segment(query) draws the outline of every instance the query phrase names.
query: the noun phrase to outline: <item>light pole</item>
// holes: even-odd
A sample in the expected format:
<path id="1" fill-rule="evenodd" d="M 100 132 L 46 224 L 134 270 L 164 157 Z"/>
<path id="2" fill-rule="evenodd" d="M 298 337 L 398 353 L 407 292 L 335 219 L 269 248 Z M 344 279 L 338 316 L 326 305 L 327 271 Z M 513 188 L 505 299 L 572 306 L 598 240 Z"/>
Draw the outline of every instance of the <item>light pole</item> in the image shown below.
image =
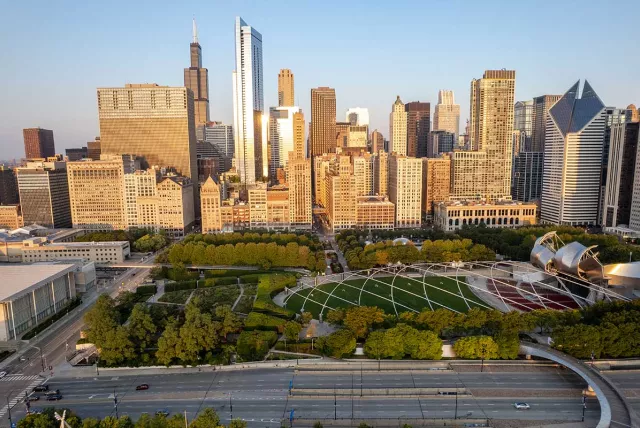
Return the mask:
<path id="1" fill-rule="evenodd" d="M 582 402 L 582 421 L 583 423 L 585 418 L 586 404 L 586 397 L 583 389 Z"/>
<path id="2" fill-rule="evenodd" d="M 114 402 L 116 417 L 116 419 L 119 419 L 118 408 L 118 404 L 116 392 L 114 387 Z"/>
<path id="3" fill-rule="evenodd" d="M 96 362 L 96 373 L 98 377 L 99 375 L 99 357 L 98 355 Z"/>
<path id="4" fill-rule="evenodd" d="M 457 419 L 458 401 L 458 392 L 457 381 L 455 387 L 456 388 L 455 397 L 455 407 L 454 420 Z"/>
<path id="5" fill-rule="evenodd" d="M 486 344 L 483 343 L 481 346 L 481 372 L 483 372 L 484 362 L 484 360 L 486 352 Z"/>
<path id="6" fill-rule="evenodd" d="M 6 397 L 7 408 L 8 412 L 8 418 L 11 426 L 13 425 L 11 413 L 11 408 L 9 402 L 9 397 L 13 391 L 11 391 Z"/>
<path id="7" fill-rule="evenodd" d="M 232 394 L 230 391 L 229 395 L 230 411 L 230 419 L 233 420 L 233 411 L 232 398 Z"/>

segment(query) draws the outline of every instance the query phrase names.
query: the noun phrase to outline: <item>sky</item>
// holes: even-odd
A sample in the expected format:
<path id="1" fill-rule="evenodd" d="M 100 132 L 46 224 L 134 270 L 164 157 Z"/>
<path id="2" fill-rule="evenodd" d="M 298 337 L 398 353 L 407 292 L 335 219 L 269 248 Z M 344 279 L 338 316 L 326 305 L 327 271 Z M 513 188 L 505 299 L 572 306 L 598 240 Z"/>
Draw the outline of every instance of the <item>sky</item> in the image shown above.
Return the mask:
<path id="1" fill-rule="evenodd" d="M 388 138 L 388 117 L 397 94 L 403 102 L 420 101 L 436 104 L 439 89 L 452 89 L 461 108 L 461 130 L 469 114 L 469 89 L 472 78 L 480 78 L 486 69 L 516 69 L 516 100 L 524 100 L 545 94 L 564 93 L 576 80 L 587 78 L 606 106 L 640 105 L 638 37 L 640 0 L 622 0 L 612 3 L 597 1 L 471 1 L 452 0 L 392 1 L 292 1 L 136 1 L 8 1 L 2 1 L 0 19 L 0 160 L 24 157 L 22 128 L 41 126 L 54 131 L 56 151 L 83 146 L 99 134 L 96 88 L 150 82 L 172 86 L 183 86 L 183 68 L 188 66 L 193 16 L 197 22 L 204 66 L 209 70 L 211 119 L 232 123 L 232 72 L 235 66 L 234 33 L 235 16 L 240 16 L 263 35 L 265 109 L 277 104 L 277 75 L 280 68 L 290 68 L 295 75 L 295 100 L 310 121 L 310 88 L 327 85 L 336 89 L 338 120 L 343 120 L 347 107 L 369 107 L 372 129 L 378 128 Z"/>

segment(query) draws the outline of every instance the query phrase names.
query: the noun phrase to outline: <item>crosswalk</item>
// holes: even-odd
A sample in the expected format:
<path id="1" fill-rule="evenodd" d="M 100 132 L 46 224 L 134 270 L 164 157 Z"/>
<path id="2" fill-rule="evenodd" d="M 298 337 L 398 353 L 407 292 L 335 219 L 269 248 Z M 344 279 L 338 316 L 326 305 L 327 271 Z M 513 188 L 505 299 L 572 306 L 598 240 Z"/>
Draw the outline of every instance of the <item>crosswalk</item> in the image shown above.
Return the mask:
<path id="1" fill-rule="evenodd" d="M 0 379 L 0 382 L 23 381 L 26 380 L 35 380 L 40 379 L 42 378 L 38 375 L 8 375 Z"/>
<path id="2" fill-rule="evenodd" d="M 30 385 L 10 400 L 8 406 L 4 405 L 0 410 L 0 419 L 4 417 L 7 412 L 9 407 L 12 408 L 19 402 L 24 399 L 25 395 L 31 393 L 34 387 L 41 384 L 43 380 L 41 377 L 36 375 L 37 379 L 33 380 Z M 26 376 L 29 377 L 34 377 L 32 376 Z"/>

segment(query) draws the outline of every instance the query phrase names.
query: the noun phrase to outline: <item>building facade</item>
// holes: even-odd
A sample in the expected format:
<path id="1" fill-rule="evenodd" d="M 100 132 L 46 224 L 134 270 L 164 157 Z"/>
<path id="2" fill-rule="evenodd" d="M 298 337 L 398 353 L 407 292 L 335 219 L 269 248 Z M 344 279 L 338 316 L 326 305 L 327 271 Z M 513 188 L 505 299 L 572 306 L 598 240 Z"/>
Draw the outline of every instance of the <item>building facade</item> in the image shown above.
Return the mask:
<path id="1" fill-rule="evenodd" d="M 122 159 L 113 155 L 112 160 L 67 162 L 69 194 L 73 227 L 94 230 L 124 230 L 127 225 L 125 216 L 124 181 L 124 168 Z"/>
<path id="2" fill-rule="evenodd" d="M 422 206 L 422 159 L 392 154 L 389 159 L 389 198 L 395 207 L 395 222 L 397 228 L 411 228 L 420 227 L 422 218 L 421 214 Z"/>
<path id="3" fill-rule="evenodd" d="M 55 146 L 53 132 L 54 131 L 40 128 L 27 128 L 23 130 L 23 135 L 26 159 L 44 159 L 55 156 Z"/>
<path id="4" fill-rule="evenodd" d="M 269 143 L 270 147 L 269 166 L 269 176 L 272 183 L 278 182 L 276 179 L 278 170 L 284 170 L 288 162 L 290 152 L 294 151 L 295 139 L 294 130 L 294 117 L 297 113 L 302 115 L 300 107 L 291 106 L 289 107 L 271 107 L 269 118 Z"/>
<path id="5" fill-rule="evenodd" d="M 563 96 L 561 95 L 544 95 L 533 98 L 532 123 L 532 144 L 531 151 L 536 152 L 545 152 L 544 144 L 545 144 L 547 121 L 549 109 Z"/>
<path id="6" fill-rule="evenodd" d="M 311 142 L 310 152 L 311 156 L 318 156 L 327 153 L 334 153 L 336 146 L 336 98 L 335 89 L 327 87 L 311 88 L 311 122 L 310 126 L 311 132 L 309 138 Z"/>
<path id="7" fill-rule="evenodd" d="M 497 201 L 493 203 L 487 203 L 463 201 L 453 201 L 449 202 L 441 202 L 434 205 L 434 225 L 444 231 L 450 232 L 460 229 L 466 225 L 483 225 L 494 228 L 514 228 L 524 226 L 528 226 L 536 224 L 536 215 L 537 205 L 533 203 L 523 203 L 512 201 Z"/>
<path id="8" fill-rule="evenodd" d="M 455 134 L 456 136 L 460 135 L 459 129 L 460 113 L 460 106 L 454 102 L 454 92 L 450 90 L 440 90 L 438 96 L 438 104 L 435 106 L 433 118 L 433 131 L 446 131 Z"/>
<path id="9" fill-rule="evenodd" d="M 429 136 L 429 143 L 428 143 L 426 155 L 421 157 L 437 157 L 444 153 L 449 153 L 454 151 L 456 140 L 455 134 L 447 131 L 432 131 Z"/>
<path id="10" fill-rule="evenodd" d="M 175 239 L 182 238 L 192 230 L 195 223 L 195 213 L 194 208 L 195 186 L 192 180 L 187 177 L 183 177 L 174 175 L 167 175 L 157 184 L 158 208 L 158 217 L 159 229 L 165 231 L 168 237 Z"/>
<path id="11" fill-rule="evenodd" d="M 388 196 L 389 172 L 389 154 L 383 150 L 379 150 L 376 154 L 374 162 L 374 194 L 380 196 Z"/>
<path id="12" fill-rule="evenodd" d="M 81 160 L 88 157 L 88 151 L 87 147 L 83 147 L 79 148 L 75 148 L 65 149 L 65 156 L 67 161 L 76 161 Z"/>
<path id="13" fill-rule="evenodd" d="M 87 142 L 87 158 L 94 160 L 100 160 L 101 150 L 101 142 L 100 137 L 95 137 L 94 141 L 91 141 Z"/>
<path id="14" fill-rule="evenodd" d="M 1 165 L 0 166 L 0 205 L 10 205 L 19 203 L 19 194 L 17 184 L 17 177 L 14 169 Z"/>
<path id="15" fill-rule="evenodd" d="M 340 230 L 352 228 L 356 222 L 356 179 L 353 173 L 353 168 L 349 156 L 339 156 L 337 161 L 336 168 L 327 172 L 325 179 L 325 198 L 327 217 L 331 230 L 335 232 Z"/>
<path id="16" fill-rule="evenodd" d="M 193 93 L 190 89 L 182 87 L 170 87 L 153 84 L 128 84 L 123 88 L 99 88 L 97 92 L 100 129 L 101 156 L 110 154 L 115 155 L 129 154 L 143 157 L 149 166 L 174 167 L 178 173 L 197 180 L 196 142 Z"/>
<path id="17" fill-rule="evenodd" d="M 46 162 L 40 161 L 27 162 L 25 167 L 16 168 L 17 181 L 23 221 L 25 225 L 37 224 L 49 228 L 71 228 L 72 220 L 69 195 L 69 190 L 66 163 L 57 161 Z"/>
<path id="18" fill-rule="evenodd" d="M 399 155 L 407 155 L 407 113 L 404 105 L 398 95 L 397 98 L 392 107 L 392 111 L 390 114 L 390 122 L 389 127 L 390 131 L 389 146 L 389 153 L 396 153 Z"/>
<path id="19" fill-rule="evenodd" d="M 45 238 L 34 238 L 23 241 L 22 246 L 22 262 L 27 263 L 68 260 L 81 260 L 94 262 L 96 265 L 115 264 L 119 264 L 130 258 L 130 245 L 128 241 L 94 242 L 81 242 L 49 243 Z"/>
<path id="20" fill-rule="evenodd" d="M 216 233 L 222 231 L 221 206 L 221 198 L 220 187 L 218 183 L 213 177 L 209 177 L 202 186 L 200 191 L 201 203 L 201 221 L 202 233 Z"/>
<path id="21" fill-rule="evenodd" d="M 422 168 L 423 176 L 422 183 L 423 187 L 422 200 L 422 211 L 427 219 L 433 215 L 433 204 L 448 200 L 450 195 L 451 173 L 451 160 L 450 156 L 445 154 L 437 158 L 422 158 Z"/>
<path id="22" fill-rule="evenodd" d="M 635 173 L 638 150 L 640 124 L 636 122 L 614 124 L 611 128 L 610 143 L 608 161 L 608 172 L 602 214 L 602 227 L 616 227 L 620 225 L 630 226 Z"/>
<path id="23" fill-rule="evenodd" d="M 519 145 L 519 150 L 514 151 L 514 156 L 521 151 L 531 151 L 532 147 L 533 121 L 533 115 L 534 105 L 532 100 L 525 101 L 519 101 L 514 104 L 514 130 L 519 131 L 522 141 Z"/>
<path id="24" fill-rule="evenodd" d="M 427 155 L 431 121 L 430 114 L 430 103 L 418 102 L 410 102 L 405 105 L 407 128 L 406 132 L 407 142 L 407 156 L 416 157 L 426 157 Z"/>
<path id="25" fill-rule="evenodd" d="M 593 225 L 597 224 L 601 179 L 603 142 L 606 124 L 605 106 L 586 80 L 581 97 L 578 96 L 580 82 L 578 80 L 549 111 L 544 147 L 544 170 L 540 212 L 541 220 L 546 223 L 565 225 Z"/>
<path id="26" fill-rule="evenodd" d="M 376 128 L 371 134 L 371 152 L 373 153 L 377 153 L 382 150 L 383 152 L 385 149 L 384 138 L 382 133 L 380 133 Z"/>
<path id="27" fill-rule="evenodd" d="M 196 23 L 194 18 L 193 23 L 193 38 L 190 44 L 190 66 L 184 69 L 184 86 L 192 91 L 194 99 L 194 115 L 195 125 L 197 128 L 204 127 L 209 121 L 208 73 L 207 69 L 202 67 L 202 50 L 198 40 Z"/>
<path id="28" fill-rule="evenodd" d="M 11 230 L 19 228 L 23 226 L 21 213 L 19 205 L 0 205 L 0 229 L 7 229 Z"/>
<path id="29" fill-rule="evenodd" d="M 297 117 L 302 119 L 297 121 L 296 131 L 296 148 L 293 152 L 289 153 L 289 160 L 286 173 L 287 183 L 289 190 L 289 213 L 291 229 L 311 229 L 312 223 L 312 212 L 311 159 L 305 157 L 304 138 L 304 120 L 301 114 Z"/>
<path id="30" fill-rule="evenodd" d="M 395 208 L 393 203 L 389 201 L 387 197 L 381 196 L 359 196 L 356 201 L 356 220 L 355 227 L 371 230 L 393 230 L 395 225 Z"/>
<path id="31" fill-rule="evenodd" d="M 351 125 L 356 126 L 369 126 L 370 122 L 369 113 L 368 108 L 356 107 L 354 108 L 349 108 L 346 113 L 346 121 L 350 123 Z"/>
<path id="32" fill-rule="evenodd" d="M 294 74 L 288 69 L 281 69 L 278 75 L 278 107 L 290 107 L 294 106 L 295 102 L 294 91 Z"/>
<path id="33" fill-rule="evenodd" d="M 514 158 L 514 174 L 512 186 L 512 199 L 523 202 L 528 202 L 536 200 L 540 200 L 542 188 L 543 169 L 544 157 L 542 152 L 520 152 Z"/>

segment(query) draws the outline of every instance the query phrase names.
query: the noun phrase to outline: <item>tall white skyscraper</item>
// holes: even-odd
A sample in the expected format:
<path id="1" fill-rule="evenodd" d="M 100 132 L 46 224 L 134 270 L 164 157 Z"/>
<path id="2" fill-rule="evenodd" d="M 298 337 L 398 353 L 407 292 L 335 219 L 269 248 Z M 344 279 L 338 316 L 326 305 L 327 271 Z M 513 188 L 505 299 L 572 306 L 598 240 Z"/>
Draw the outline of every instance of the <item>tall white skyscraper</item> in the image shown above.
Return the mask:
<path id="1" fill-rule="evenodd" d="M 369 126 L 369 113 L 368 108 L 354 107 L 356 108 L 349 108 L 346 113 L 346 119 L 345 121 L 350 123 L 350 125 L 355 126 Z"/>
<path id="2" fill-rule="evenodd" d="M 438 103 L 435 107 L 433 118 L 433 131 L 445 131 L 459 135 L 460 105 L 455 104 L 454 96 L 454 92 L 450 90 L 440 90 L 438 96 Z"/>
<path id="3" fill-rule="evenodd" d="M 289 156 L 289 152 L 293 152 L 295 148 L 294 130 L 294 114 L 302 112 L 299 107 L 294 106 L 292 107 L 271 107 L 269 118 L 269 138 L 270 148 L 269 171 L 269 176 L 275 178 L 278 169 L 286 167 Z"/>
<path id="4" fill-rule="evenodd" d="M 407 155 L 407 113 L 405 109 L 405 105 L 401 101 L 399 95 L 397 98 L 392 107 L 392 111 L 390 114 L 390 127 L 389 150 L 390 153 L 396 153 L 400 155 Z"/>
<path id="5" fill-rule="evenodd" d="M 263 114 L 264 110 L 263 87 L 262 35 L 244 22 L 240 17 L 236 17 L 235 30 L 235 51 L 236 67 L 233 75 L 234 132 L 235 138 L 235 165 L 244 186 L 253 185 L 263 174 L 263 136 L 266 132 L 263 127 Z"/>
<path id="6" fill-rule="evenodd" d="M 603 144 L 606 124 L 605 106 L 587 81 L 585 81 L 581 98 L 578 98 L 579 80 L 550 108 L 547 120 L 544 147 L 544 170 L 541 203 L 541 221 L 548 223 L 570 225 L 597 224 Z"/>

